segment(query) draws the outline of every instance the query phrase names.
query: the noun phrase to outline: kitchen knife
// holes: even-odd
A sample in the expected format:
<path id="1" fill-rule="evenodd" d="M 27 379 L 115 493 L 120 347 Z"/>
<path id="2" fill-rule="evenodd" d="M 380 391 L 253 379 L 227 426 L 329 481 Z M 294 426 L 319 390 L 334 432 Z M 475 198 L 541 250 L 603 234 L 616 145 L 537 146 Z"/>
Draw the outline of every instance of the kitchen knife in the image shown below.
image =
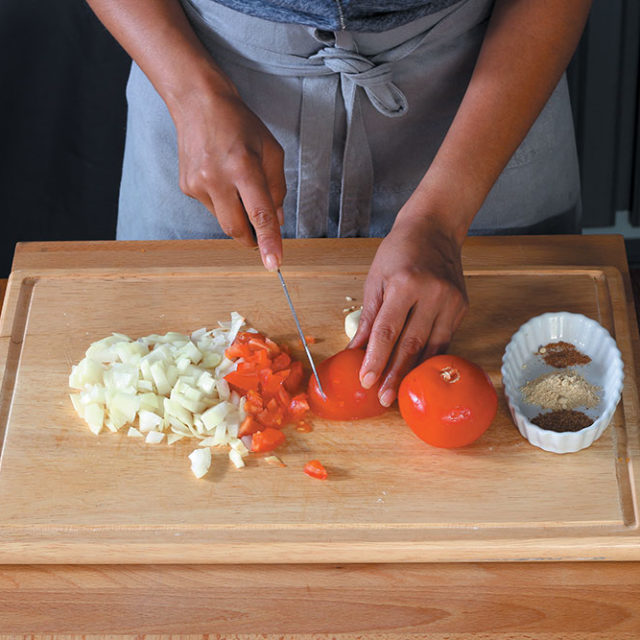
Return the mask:
<path id="1" fill-rule="evenodd" d="M 326 398 L 311 354 L 304 334 L 302 329 L 285 281 L 279 268 L 277 272 L 288 303 L 290 308 L 302 343 L 320 392 L 323 398 Z"/>

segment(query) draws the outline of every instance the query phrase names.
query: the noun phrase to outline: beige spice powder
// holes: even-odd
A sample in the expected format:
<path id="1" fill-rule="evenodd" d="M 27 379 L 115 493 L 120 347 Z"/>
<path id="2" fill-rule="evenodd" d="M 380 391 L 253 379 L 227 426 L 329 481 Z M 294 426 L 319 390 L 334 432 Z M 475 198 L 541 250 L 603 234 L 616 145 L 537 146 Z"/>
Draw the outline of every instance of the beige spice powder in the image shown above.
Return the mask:
<path id="1" fill-rule="evenodd" d="M 524 385 L 521 389 L 524 398 L 527 403 L 536 405 L 553 410 L 572 409 L 579 407 L 593 408 L 601 401 L 598 393 L 602 388 L 591 384 L 573 370 L 569 370 L 544 374 Z"/>

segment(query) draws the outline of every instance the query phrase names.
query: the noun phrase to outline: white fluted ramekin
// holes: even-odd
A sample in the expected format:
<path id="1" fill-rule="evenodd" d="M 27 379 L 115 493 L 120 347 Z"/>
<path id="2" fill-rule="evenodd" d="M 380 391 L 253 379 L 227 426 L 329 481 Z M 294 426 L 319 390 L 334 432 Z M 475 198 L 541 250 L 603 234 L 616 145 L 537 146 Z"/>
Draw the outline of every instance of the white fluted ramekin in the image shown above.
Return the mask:
<path id="1" fill-rule="evenodd" d="M 576 452 L 589 446 L 602 435 L 610 422 L 621 395 L 624 379 L 622 358 L 616 343 L 607 330 L 594 320 L 583 315 L 565 312 L 550 312 L 533 318 L 520 327 L 507 346 L 503 357 L 501 370 L 506 398 L 513 419 L 522 436 L 532 444 L 547 451 L 558 453 Z M 592 359 L 587 365 L 571 367 L 589 382 L 599 387 L 600 403 L 593 409 L 577 408 L 596 420 L 590 426 L 576 432 L 555 432 L 536 426 L 529 420 L 545 410 L 538 406 L 526 403 L 520 390 L 523 385 L 547 372 L 562 370 L 546 364 L 541 356 L 536 354 L 541 346 L 558 341 L 572 343 L 578 350 Z"/>

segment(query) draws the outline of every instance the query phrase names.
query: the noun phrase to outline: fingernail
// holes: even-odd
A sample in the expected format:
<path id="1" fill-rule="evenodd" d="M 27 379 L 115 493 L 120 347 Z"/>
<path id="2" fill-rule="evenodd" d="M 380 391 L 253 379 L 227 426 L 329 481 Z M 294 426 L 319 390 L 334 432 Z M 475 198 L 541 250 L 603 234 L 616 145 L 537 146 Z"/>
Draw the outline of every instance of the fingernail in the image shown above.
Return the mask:
<path id="1" fill-rule="evenodd" d="M 264 263 L 266 268 L 270 271 L 277 271 L 279 266 L 275 254 L 267 254 L 264 259 Z"/>
<path id="2" fill-rule="evenodd" d="M 382 395 L 380 398 L 380 402 L 382 406 L 388 407 L 393 403 L 394 397 L 394 393 L 391 389 L 387 389 Z"/>
<path id="3" fill-rule="evenodd" d="M 370 371 L 366 373 L 363 377 L 361 382 L 362 386 L 366 389 L 368 389 L 372 387 L 376 380 L 376 376 L 375 373 Z"/>

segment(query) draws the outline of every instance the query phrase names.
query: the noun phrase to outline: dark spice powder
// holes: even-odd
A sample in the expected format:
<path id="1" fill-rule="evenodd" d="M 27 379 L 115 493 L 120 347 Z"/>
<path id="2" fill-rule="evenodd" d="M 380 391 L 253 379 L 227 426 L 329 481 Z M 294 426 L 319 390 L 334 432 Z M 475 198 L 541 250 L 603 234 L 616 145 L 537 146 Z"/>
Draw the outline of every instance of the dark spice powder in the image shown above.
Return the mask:
<path id="1" fill-rule="evenodd" d="M 531 420 L 532 423 L 544 429 L 557 432 L 574 432 L 590 426 L 594 420 L 582 412 L 575 410 L 562 409 L 540 414 Z"/>
<path id="2" fill-rule="evenodd" d="M 539 348 L 537 355 L 541 355 L 547 364 L 556 368 L 562 368 L 579 365 L 585 365 L 591 362 L 591 358 L 577 350 L 573 344 L 562 341 L 551 343 Z"/>

